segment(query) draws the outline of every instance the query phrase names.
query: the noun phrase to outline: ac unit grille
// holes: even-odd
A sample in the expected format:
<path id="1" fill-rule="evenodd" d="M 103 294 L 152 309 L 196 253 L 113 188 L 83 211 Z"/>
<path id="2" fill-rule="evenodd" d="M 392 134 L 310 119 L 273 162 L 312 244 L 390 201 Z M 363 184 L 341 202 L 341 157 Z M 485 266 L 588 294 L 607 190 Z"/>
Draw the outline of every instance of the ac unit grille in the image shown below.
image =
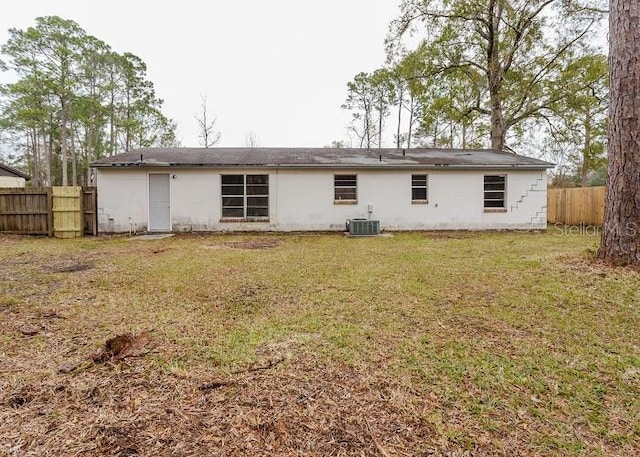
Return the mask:
<path id="1" fill-rule="evenodd" d="M 374 236 L 380 234 L 380 224 L 378 220 L 354 219 L 349 221 L 348 228 L 350 235 L 357 236 Z"/>

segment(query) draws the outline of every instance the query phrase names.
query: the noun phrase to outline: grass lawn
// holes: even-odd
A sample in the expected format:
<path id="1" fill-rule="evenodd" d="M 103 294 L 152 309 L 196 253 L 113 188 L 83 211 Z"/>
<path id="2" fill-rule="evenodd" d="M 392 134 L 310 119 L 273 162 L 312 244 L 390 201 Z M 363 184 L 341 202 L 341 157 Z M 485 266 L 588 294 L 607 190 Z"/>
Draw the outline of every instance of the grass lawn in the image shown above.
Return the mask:
<path id="1" fill-rule="evenodd" d="M 165 240 L 143 241 L 125 238 L 64 240 L 0 236 L 0 455 L 255 456 L 559 455 L 630 456 L 640 453 L 640 273 L 629 269 L 614 269 L 592 262 L 599 237 L 564 234 L 554 228 L 545 233 L 398 233 L 391 237 L 353 239 L 336 234 L 174 236 Z M 150 352 L 95 364 L 90 357 L 115 335 L 151 331 Z"/>

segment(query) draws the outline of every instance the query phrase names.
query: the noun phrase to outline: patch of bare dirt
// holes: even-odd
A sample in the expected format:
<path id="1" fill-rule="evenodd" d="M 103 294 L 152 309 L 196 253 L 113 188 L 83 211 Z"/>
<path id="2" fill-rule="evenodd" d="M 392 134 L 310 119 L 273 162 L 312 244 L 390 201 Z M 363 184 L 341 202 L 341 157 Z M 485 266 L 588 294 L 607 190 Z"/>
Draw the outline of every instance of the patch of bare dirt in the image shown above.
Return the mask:
<path id="1" fill-rule="evenodd" d="M 118 361 L 128 357 L 137 357 L 149 352 L 149 346 L 152 340 L 151 331 L 145 331 L 136 335 L 126 334 L 118 335 L 105 341 L 104 347 L 97 353 L 92 356 L 93 361 L 97 363 L 108 361 Z"/>
<path id="2" fill-rule="evenodd" d="M 99 364 L 107 362 L 112 363 L 123 361 L 125 358 L 138 357 L 148 354 L 153 349 L 151 332 L 145 331 L 137 335 L 125 334 L 120 335 L 107 339 L 103 347 L 99 350 L 88 357 L 69 361 L 58 368 L 58 373 L 71 373 L 90 368 L 94 364 Z"/>
<path id="3" fill-rule="evenodd" d="M 63 262 L 49 266 L 49 270 L 54 273 L 69 273 L 89 270 L 94 268 L 94 264 L 92 263 Z"/>
<path id="4" fill-rule="evenodd" d="M 582 274 L 589 273 L 601 278 L 605 278 L 610 276 L 615 277 L 624 277 L 637 276 L 640 272 L 640 268 L 632 266 L 615 266 L 599 261 L 596 257 L 595 251 L 587 251 L 581 256 L 563 256 L 559 257 L 559 261 L 555 266 L 564 270 Z"/>
<path id="5" fill-rule="evenodd" d="M 277 240 L 271 239 L 261 239 L 259 240 L 240 241 L 224 242 L 219 243 L 203 245 L 202 248 L 210 250 L 223 249 L 243 249 L 247 250 L 262 249 L 266 249 L 273 248 L 279 245 L 281 243 Z"/>
<path id="6" fill-rule="evenodd" d="M 278 240 L 268 239 L 263 239 L 259 240 L 241 241 L 236 242 L 232 242 L 226 243 L 227 246 L 234 249 L 266 249 L 275 247 L 279 245 Z"/>
<path id="7" fill-rule="evenodd" d="M 451 240 L 464 239 L 472 237 L 473 233 L 469 232 L 459 231 L 432 231 L 430 232 L 425 232 L 424 235 L 427 238 L 431 240 Z"/>

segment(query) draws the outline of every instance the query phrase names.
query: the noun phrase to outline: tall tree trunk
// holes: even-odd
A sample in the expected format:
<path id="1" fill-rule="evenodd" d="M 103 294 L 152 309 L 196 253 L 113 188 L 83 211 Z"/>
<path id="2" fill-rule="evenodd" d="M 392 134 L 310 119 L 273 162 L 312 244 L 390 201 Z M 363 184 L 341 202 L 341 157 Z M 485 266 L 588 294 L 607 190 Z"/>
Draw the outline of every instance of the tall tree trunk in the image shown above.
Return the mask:
<path id="1" fill-rule="evenodd" d="M 410 113 L 408 130 L 407 147 L 407 148 L 411 148 L 412 132 L 413 123 L 414 115 L 414 100 L 415 100 L 413 95 L 410 95 Z"/>
<path id="2" fill-rule="evenodd" d="M 30 134 L 32 143 L 33 165 L 32 171 L 33 175 L 33 183 L 35 187 L 41 187 L 40 176 L 40 169 L 39 146 L 39 140 L 37 127 L 32 127 Z"/>
<path id="3" fill-rule="evenodd" d="M 77 187 L 78 183 L 77 178 L 78 172 L 77 174 L 78 169 L 77 164 L 77 155 L 75 145 L 74 136 L 75 134 L 73 121 L 70 125 L 70 144 L 71 148 L 72 170 L 72 185 Z"/>
<path id="4" fill-rule="evenodd" d="M 62 186 L 68 186 L 68 172 L 67 141 L 67 102 L 65 97 L 63 96 L 60 101 L 61 101 L 61 129 L 60 133 L 61 153 L 62 181 Z"/>
<path id="5" fill-rule="evenodd" d="M 402 101 L 403 101 L 404 92 L 402 88 L 400 88 L 399 91 L 398 115 L 397 127 L 396 140 L 396 148 L 400 150 L 401 142 L 401 138 L 400 138 L 402 114 L 403 105 Z"/>
<path id="6" fill-rule="evenodd" d="M 591 156 L 590 158 L 591 144 L 591 117 L 590 110 L 587 108 L 584 121 L 584 131 L 585 135 L 584 139 L 581 169 L 581 186 L 584 187 L 587 185 L 588 173 L 590 166 Z"/>
<path id="7" fill-rule="evenodd" d="M 466 124 L 463 122 L 462 121 L 461 128 L 461 147 L 462 149 L 466 149 L 466 145 L 467 129 L 468 128 Z"/>
<path id="8" fill-rule="evenodd" d="M 46 180 L 45 184 L 47 187 L 53 185 L 52 178 L 52 172 L 53 150 L 53 139 L 50 134 L 42 138 L 46 144 L 45 161 L 45 180 Z"/>
<path id="9" fill-rule="evenodd" d="M 130 93 L 127 87 L 126 106 L 126 117 L 125 140 L 125 153 L 131 149 L 131 116 L 130 97 Z"/>
<path id="10" fill-rule="evenodd" d="M 501 92 L 503 75 L 499 57 L 499 46 L 500 42 L 499 31 L 503 5 L 497 0 L 491 0 L 489 5 L 490 9 L 490 16 L 488 26 L 488 45 L 487 50 L 488 72 L 487 74 L 489 87 L 490 105 L 490 129 L 491 149 L 501 151 L 504 149 L 506 136 L 504 116 L 502 106 Z"/>
<path id="11" fill-rule="evenodd" d="M 450 133 L 449 136 L 449 147 L 452 148 L 454 147 L 454 125 L 453 121 L 450 121 L 449 126 Z"/>
<path id="12" fill-rule="evenodd" d="M 365 137 L 366 149 L 369 150 L 371 146 L 371 108 L 365 104 L 365 113 L 364 111 L 365 120 L 364 118 L 365 124 Z"/>
<path id="13" fill-rule="evenodd" d="M 640 2 L 626 0 L 610 0 L 609 34 L 610 38 L 610 98 L 608 144 L 608 180 L 602 241 L 598 254 L 599 259 L 615 265 L 640 265 L 640 144 L 637 139 L 640 128 L 640 46 Z"/>
<path id="14" fill-rule="evenodd" d="M 378 125 L 378 148 L 382 148 L 382 137 L 383 117 L 383 105 L 381 101 L 380 103 L 378 116 L 379 114 Z"/>
<path id="15" fill-rule="evenodd" d="M 109 149 L 109 156 L 112 156 L 114 154 L 115 142 L 115 95 L 112 89 L 110 95 L 110 126 Z"/>
<path id="16" fill-rule="evenodd" d="M 432 147 L 433 146 L 435 149 L 438 145 L 437 143 L 439 124 L 438 126 L 437 120 L 434 124 L 433 141 Z"/>
<path id="17" fill-rule="evenodd" d="M 83 186 L 88 186 L 88 165 L 90 162 L 89 158 L 90 138 L 89 140 L 90 134 L 89 132 L 90 130 L 88 126 L 89 124 L 88 122 L 84 127 L 84 143 L 85 147 L 81 149 L 82 153 L 82 158 L 86 166 L 82 170 L 82 177 L 81 181 Z M 78 135 L 78 142 L 82 143 L 80 138 Z"/>
<path id="18" fill-rule="evenodd" d="M 497 95 L 497 91 L 492 91 L 490 95 L 491 105 L 491 124 L 490 129 L 491 149 L 501 151 L 504 149 L 505 143 L 505 128 L 500 96 Z"/>

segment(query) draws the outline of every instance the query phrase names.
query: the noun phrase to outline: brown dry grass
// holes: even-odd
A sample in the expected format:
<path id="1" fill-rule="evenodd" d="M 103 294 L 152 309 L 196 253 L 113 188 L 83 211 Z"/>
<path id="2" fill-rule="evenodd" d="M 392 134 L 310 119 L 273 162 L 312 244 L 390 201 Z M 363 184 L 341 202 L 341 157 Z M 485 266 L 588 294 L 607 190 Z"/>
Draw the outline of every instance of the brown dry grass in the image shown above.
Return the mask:
<path id="1" fill-rule="evenodd" d="M 337 235 L 181 236 L 159 241 L 129 241 L 124 238 L 67 241 L 0 236 L 0 455 L 111 455 L 115 456 L 210 455 L 400 456 L 407 455 L 635 455 L 640 449 L 640 353 L 638 340 L 640 275 L 629 269 L 612 269 L 590 262 L 588 250 L 594 249 L 594 238 L 562 236 L 552 230 L 544 234 L 491 233 L 399 234 L 391 238 L 349 239 Z M 94 364 L 92 357 L 114 336 L 150 330 L 148 348 Z"/>

